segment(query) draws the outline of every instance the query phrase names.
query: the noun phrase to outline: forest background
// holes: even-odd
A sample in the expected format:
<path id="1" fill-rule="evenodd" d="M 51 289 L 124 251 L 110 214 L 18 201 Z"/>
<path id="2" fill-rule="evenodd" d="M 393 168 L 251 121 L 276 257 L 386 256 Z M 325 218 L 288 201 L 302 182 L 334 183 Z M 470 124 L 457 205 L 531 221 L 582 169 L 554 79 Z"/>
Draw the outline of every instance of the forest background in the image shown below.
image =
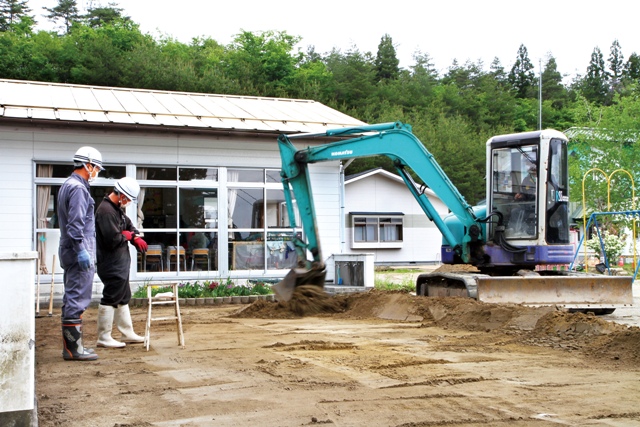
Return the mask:
<path id="1" fill-rule="evenodd" d="M 336 48 L 326 53 L 318 53 L 312 45 L 304 52 L 295 47 L 301 39 L 284 31 L 240 32 L 226 46 L 208 37 L 193 38 L 190 43 L 180 42 L 170 36 L 154 36 L 142 33 L 139 28 L 115 3 L 88 8 L 82 15 L 75 0 L 58 0 L 57 6 L 36 12 L 58 25 L 59 31 L 37 30 L 35 13 L 29 8 L 28 0 L 0 0 L 0 78 L 104 86 L 236 95 L 312 99 L 369 123 L 401 121 L 411 124 L 415 135 L 422 141 L 469 203 L 474 204 L 485 198 L 485 142 L 493 135 L 548 128 L 564 131 L 571 136 L 570 179 L 572 201 L 582 201 L 583 179 L 588 190 L 587 211 L 628 210 L 635 208 L 635 183 L 640 178 L 638 137 L 640 129 L 640 56 L 633 52 L 626 58 L 618 41 L 613 39 L 608 55 L 595 46 L 590 58 L 585 58 L 585 75 L 574 75 L 569 83 L 557 67 L 555 58 L 548 54 L 538 75 L 524 44 L 515 53 L 515 63 L 506 70 L 497 57 L 488 66 L 481 62 L 452 63 L 445 72 L 437 73 L 429 54 L 416 52 L 411 66 L 401 69 L 391 35 L 386 34 L 381 38 L 376 52 L 361 52 L 356 45 L 345 51 Z M 379 166 L 394 171 L 386 157 L 355 160 L 347 169 L 347 175 Z M 597 167 L 612 178 L 610 195 L 603 174 L 585 172 Z M 619 168 L 629 171 L 632 177 L 622 173 L 610 175 Z"/>

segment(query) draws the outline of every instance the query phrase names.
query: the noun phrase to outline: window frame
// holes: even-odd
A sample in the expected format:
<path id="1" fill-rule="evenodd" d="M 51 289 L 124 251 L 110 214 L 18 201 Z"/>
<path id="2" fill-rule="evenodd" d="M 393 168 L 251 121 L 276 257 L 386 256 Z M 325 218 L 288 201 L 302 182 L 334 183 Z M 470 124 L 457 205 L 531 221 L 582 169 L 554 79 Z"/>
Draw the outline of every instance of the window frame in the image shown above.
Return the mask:
<path id="1" fill-rule="evenodd" d="M 351 238 L 351 249 L 387 249 L 402 248 L 404 243 L 404 213 L 398 212 L 382 212 L 378 213 L 366 212 L 350 212 L 352 233 Z M 362 234 L 355 231 L 362 226 L 364 222 L 364 228 L 374 225 L 374 239 L 366 240 L 356 240 L 357 235 Z M 383 230 L 387 229 L 395 226 L 398 240 L 383 240 L 386 234 Z"/>

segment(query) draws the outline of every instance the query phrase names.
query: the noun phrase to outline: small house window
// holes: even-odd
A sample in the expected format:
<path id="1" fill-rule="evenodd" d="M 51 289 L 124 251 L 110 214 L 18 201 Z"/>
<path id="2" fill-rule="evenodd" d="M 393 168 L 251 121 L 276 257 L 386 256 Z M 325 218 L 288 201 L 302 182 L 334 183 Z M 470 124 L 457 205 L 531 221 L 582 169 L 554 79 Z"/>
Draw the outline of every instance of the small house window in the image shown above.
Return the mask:
<path id="1" fill-rule="evenodd" d="M 351 213 L 352 220 L 353 234 L 352 248 L 396 248 L 401 247 L 403 239 L 403 213 L 385 214 L 359 214 Z"/>

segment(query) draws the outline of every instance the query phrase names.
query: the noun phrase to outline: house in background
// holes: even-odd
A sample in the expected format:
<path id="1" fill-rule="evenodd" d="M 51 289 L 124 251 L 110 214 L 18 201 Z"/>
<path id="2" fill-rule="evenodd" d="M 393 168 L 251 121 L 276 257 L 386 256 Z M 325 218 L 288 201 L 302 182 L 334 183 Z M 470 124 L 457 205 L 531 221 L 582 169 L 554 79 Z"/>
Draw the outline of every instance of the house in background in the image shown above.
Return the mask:
<path id="1" fill-rule="evenodd" d="M 400 176 L 379 168 L 345 177 L 344 220 L 343 253 L 374 253 L 374 264 L 380 265 L 403 264 L 422 264 L 439 262 L 441 258 L 442 235 L 436 226 L 426 215 L 407 187 Z M 448 208 L 430 189 L 426 189 L 426 194 L 436 210 L 442 217 L 448 214 Z"/>
<path id="2" fill-rule="evenodd" d="M 280 278 L 295 264 L 295 254 L 289 250 L 293 233 L 302 233 L 302 228 L 291 231 L 280 176 L 281 162 L 276 138 L 282 133 L 324 133 L 327 129 L 360 126 L 364 123 L 315 101 L 100 87 L 0 79 L 0 167 L 2 209 L 0 213 L 0 252 L 38 251 L 44 283 L 55 279 L 57 296 L 62 293 L 62 269 L 55 259 L 60 235 L 56 219 L 57 191 L 72 171 L 72 158 L 78 148 L 88 145 L 101 151 L 106 171 L 92 184 L 91 191 L 97 206 L 119 178 L 127 176 L 137 179 L 142 187 L 138 204 L 127 207 L 127 213 L 143 232 L 151 249 L 145 257 L 132 251 L 131 286 L 136 282 L 217 279 Z M 333 161 L 309 166 L 315 197 L 321 198 L 324 209 L 318 214 L 318 226 L 325 254 L 340 253 L 341 246 L 337 231 L 340 226 L 340 161 Z M 307 145 L 327 143 L 327 137 L 299 141 Z M 95 294 L 101 294 L 101 284 L 96 276 Z M 329 267 L 328 280 L 334 280 Z"/>

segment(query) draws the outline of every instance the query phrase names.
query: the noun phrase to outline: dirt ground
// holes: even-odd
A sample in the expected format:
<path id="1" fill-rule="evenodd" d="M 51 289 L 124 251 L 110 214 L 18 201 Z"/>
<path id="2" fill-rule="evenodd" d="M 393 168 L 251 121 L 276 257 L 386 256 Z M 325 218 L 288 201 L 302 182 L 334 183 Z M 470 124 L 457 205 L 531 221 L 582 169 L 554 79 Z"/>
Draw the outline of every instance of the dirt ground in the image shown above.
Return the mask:
<path id="1" fill-rule="evenodd" d="M 60 316 L 36 318 L 36 390 L 39 426 L 309 426 L 318 425 L 355 426 L 558 426 L 640 426 L 640 328 L 613 323 L 591 315 L 566 313 L 555 309 L 486 304 L 463 298 L 426 298 L 398 292 L 372 292 L 339 296 L 313 295 L 314 305 L 258 301 L 250 305 L 182 306 L 186 348 L 178 348 L 175 323 L 164 321 L 152 323 L 150 351 L 137 344 L 121 349 L 97 349 L 100 359 L 95 362 L 65 362 L 61 357 Z M 96 341 L 96 307 L 85 312 L 85 339 L 90 346 Z M 133 306 L 132 313 L 136 330 L 142 335 L 147 309 Z M 302 309 L 316 314 L 295 315 Z"/>

